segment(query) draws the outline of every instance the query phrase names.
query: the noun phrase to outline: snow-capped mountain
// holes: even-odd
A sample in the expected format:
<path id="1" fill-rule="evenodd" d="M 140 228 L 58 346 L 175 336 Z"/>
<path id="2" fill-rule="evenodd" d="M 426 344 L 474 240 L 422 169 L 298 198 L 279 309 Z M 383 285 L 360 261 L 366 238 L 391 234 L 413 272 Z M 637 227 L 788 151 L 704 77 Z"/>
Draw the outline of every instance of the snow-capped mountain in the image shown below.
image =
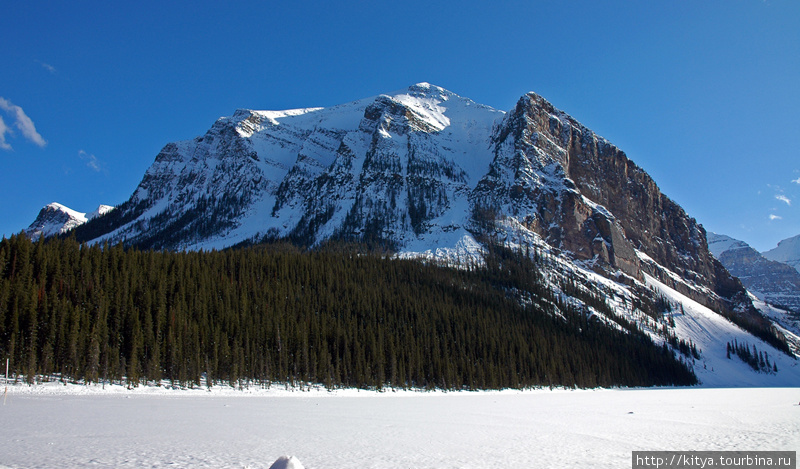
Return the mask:
<path id="1" fill-rule="evenodd" d="M 790 265 L 800 272 L 800 235 L 799 235 L 780 241 L 776 247 L 761 254 L 768 259 Z"/>
<path id="2" fill-rule="evenodd" d="M 552 263 L 551 284 L 558 290 L 569 275 L 596 291 L 618 314 L 664 343 L 679 333 L 710 349 L 718 349 L 721 338 L 712 336 L 707 330 L 746 327 L 761 338 L 750 337 L 767 349 L 768 334 L 784 339 L 784 334 L 758 313 L 742 284 L 709 252 L 704 228 L 661 192 L 653 179 L 615 146 L 533 92 L 523 95 L 511 111 L 502 112 L 424 82 L 399 91 L 331 107 L 273 111 L 237 110 L 232 116 L 220 118 L 202 137 L 165 145 L 128 201 L 112 212 L 75 229 L 79 241 L 108 242 L 169 249 L 209 249 L 281 238 L 312 246 L 331 240 L 352 240 L 389 246 L 398 256 L 434 258 L 447 262 L 471 259 L 479 262 L 487 241 L 529 252 L 543 252 Z M 670 321 L 648 317 L 642 302 L 651 302 L 655 295 L 682 298 L 696 316 Z M 707 321 L 722 321 L 730 326 L 712 326 Z"/>
<path id="3" fill-rule="evenodd" d="M 785 330 L 790 343 L 795 347 L 800 346 L 800 342 L 797 338 L 800 334 L 800 274 L 789 265 L 767 259 L 743 241 L 737 240 L 724 235 L 709 233 L 709 249 L 733 275 L 737 276 L 752 295 L 758 299 L 754 302 L 760 311 L 772 320 L 779 327 Z"/>
<path id="4" fill-rule="evenodd" d="M 400 253 L 444 255 L 477 246 L 476 236 L 487 233 L 490 224 L 504 236 L 535 239 L 594 269 L 641 280 L 646 272 L 687 294 L 717 307 L 732 308 L 745 296 L 742 288 L 708 252 L 702 227 L 660 191 L 654 181 L 619 149 L 534 93 L 524 95 L 508 114 L 477 103 L 436 86 L 422 82 L 406 89 L 333 107 L 275 111 L 237 110 L 233 116 L 219 119 L 203 137 L 165 145 L 129 200 L 110 216 L 79 229 L 79 238 L 172 249 L 220 248 L 248 241 L 287 237 L 310 246 L 331 239 L 352 239 L 384 242 Z"/>
<path id="5" fill-rule="evenodd" d="M 58 203 L 54 202 L 47 205 L 41 209 L 36 219 L 24 232 L 32 239 L 37 239 L 42 236 L 47 237 L 65 233 L 86 222 L 91 219 L 107 213 L 113 209 L 113 206 L 101 205 L 94 211 L 88 214 L 76 211 Z"/>
<path id="6" fill-rule="evenodd" d="M 800 273 L 790 266 L 784 263 L 770 260 L 744 242 L 727 236 L 709 232 L 708 237 L 709 249 L 715 257 L 720 260 L 730 273 L 739 278 L 748 290 L 760 299 L 774 305 L 787 308 L 800 313 Z"/>
<path id="7" fill-rule="evenodd" d="M 166 145 L 128 202 L 115 215 L 120 221 L 90 234 L 91 239 L 121 239 L 142 245 L 171 248 L 223 247 L 268 236 L 291 238 L 311 245 L 333 237 L 357 239 L 366 235 L 391 243 L 401 251 L 433 246 L 453 246 L 468 233 L 465 226 L 470 220 L 469 194 L 486 171 L 493 155 L 491 139 L 494 127 L 505 114 L 426 83 L 405 90 L 334 107 L 277 111 L 237 110 L 233 116 L 219 119 L 203 137 Z"/>

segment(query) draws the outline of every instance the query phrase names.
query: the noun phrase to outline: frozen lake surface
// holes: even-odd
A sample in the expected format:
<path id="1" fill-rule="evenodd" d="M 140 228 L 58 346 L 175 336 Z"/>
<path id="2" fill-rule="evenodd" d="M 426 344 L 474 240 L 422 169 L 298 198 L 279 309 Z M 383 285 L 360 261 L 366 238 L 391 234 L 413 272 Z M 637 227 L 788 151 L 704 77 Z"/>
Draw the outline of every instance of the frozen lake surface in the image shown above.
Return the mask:
<path id="1" fill-rule="evenodd" d="M 295 455 L 307 469 L 338 468 L 439 468 L 630 467 L 632 450 L 797 450 L 800 446 L 800 388 L 551 390 L 452 393 L 337 391 L 290 392 L 274 390 L 250 393 L 234 391 L 168 391 L 157 389 L 86 391 L 79 387 L 13 386 L 0 409 L 0 466 L 19 468 L 58 467 L 152 467 L 267 468 L 282 455 Z"/>

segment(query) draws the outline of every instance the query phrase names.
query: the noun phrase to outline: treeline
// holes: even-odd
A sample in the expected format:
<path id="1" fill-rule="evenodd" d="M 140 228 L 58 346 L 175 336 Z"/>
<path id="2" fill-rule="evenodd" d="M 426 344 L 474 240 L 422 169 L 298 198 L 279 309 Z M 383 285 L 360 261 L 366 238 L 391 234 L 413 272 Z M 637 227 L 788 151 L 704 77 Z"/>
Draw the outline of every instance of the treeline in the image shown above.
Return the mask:
<path id="1" fill-rule="evenodd" d="M 696 383 L 695 375 L 666 348 L 655 346 L 643 333 L 616 331 L 590 319 L 590 315 L 550 293 L 541 283 L 535 262 L 499 249 L 488 255 L 487 267 L 455 270 L 409 260 L 392 260 L 343 248 L 302 251 L 285 243 L 216 252 L 158 252 L 111 246 L 85 246 L 71 239 L 32 242 L 22 235 L 0 241 L 0 358 L 10 358 L 12 372 L 32 380 L 37 376 L 57 376 L 66 380 L 127 382 L 131 386 L 166 379 L 184 387 L 208 383 L 319 383 L 329 387 L 477 389 L 558 385 L 586 387 L 620 385 L 680 385 Z"/>
<path id="2" fill-rule="evenodd" d="M 779 371 L 775 362 L 770 362 L 768 352 L 764 351 L 758 351 L 755 345 L 751 346 L 745 342 L 739 343 L 735 338 L 734 341 L 726 343 L 727 354 L 727 358 L 731 360 L 731 355 L 735 355 L 750 366 L 754 371 L 763 372 L 771 372 L 776 373 Z"/>

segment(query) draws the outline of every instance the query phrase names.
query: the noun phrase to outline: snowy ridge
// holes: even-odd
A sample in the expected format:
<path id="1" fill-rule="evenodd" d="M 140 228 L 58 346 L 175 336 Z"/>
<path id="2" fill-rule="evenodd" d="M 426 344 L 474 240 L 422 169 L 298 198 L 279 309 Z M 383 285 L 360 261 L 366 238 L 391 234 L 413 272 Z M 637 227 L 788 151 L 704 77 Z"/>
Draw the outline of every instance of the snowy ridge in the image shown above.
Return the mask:
<path id="1" fill-rule="evenodd" d="M 800 235 L 783 240 L 779 242 L 777 247 L 762 253 L 765 258 L 784 263 L 789 265 L 800 271 Z"/>
<path id="2" fill-rule="evenodd" d="M 719 259 L 722 253 L 730 250 L 750 247 L 744 242 L 727 236 L 710 232 L 707 234 L 708 240 L 708 244 L 709 250 L 713 255 Z"/>
<path id="3" fill-rule="evenodd" d="M 391 226 L 381 235 L 392 237 L 402 245 L 416 238 L 414 223 L 444 228 L 446 232 L 464 226 L 469 207 L 459 202 L 487 169 L 492 156 L 488 145 L 494 125 L 503 113 L 423 82 L 403 90 L 328 108 L 313 108 L 282 111 L 260 111 L 238 110 L 233 116 L 219 119 L 204 137 L 165 146 L 131 198 L 131 204 L 144 204 L 135 220 L 95 240 L 142 240 L 158 229 L 152 219 L 176 219 L 200 204 L 234 205 L 233 213 L 206 234 L 183 235 L 168 243 L 169 247 L 195 249 L 221 248 L 267 235 L 285 237 L 313 222 L 314 231 L 303 234 L 317 242 L 334 235 L 357 235 L 365 230 L 361 225 L 389 209 Z M 426 208 L 421 220 L 402 218 L 416 202 Z M 387 171 L 400 175 L 408 184 L 421 183 L 420 189 L 396 187 Z M 389 190 L 393 208 L 383 203 Z M 342 223 L 357 224 L 343 233 Z M 411 152 L 411 161 L 396 157 Z M 434 168 L 434 174 L 427 174 L 425 168 Z M 485 149 L 476 155 L 476 147 Z M 427 246 L 438 244 L 435 238 Z"/>
<path id="4" fill-rule="evenodd" d="M 86 214 L 87 221 L 92 219 L 96 217 L 103 216 L 111 211 L 116 207 L 108 205 L 101 205 L 94 211 Z"/>

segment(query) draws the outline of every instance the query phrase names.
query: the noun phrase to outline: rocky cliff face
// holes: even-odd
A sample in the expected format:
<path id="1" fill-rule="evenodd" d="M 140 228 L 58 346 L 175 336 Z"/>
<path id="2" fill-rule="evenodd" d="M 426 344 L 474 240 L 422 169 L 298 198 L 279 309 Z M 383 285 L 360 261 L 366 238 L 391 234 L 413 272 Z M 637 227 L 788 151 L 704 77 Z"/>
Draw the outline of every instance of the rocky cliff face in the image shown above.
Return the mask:
<path id="1" fill-rule="evenodd" d="M 719 308 L 749 310 L 742 287 L 708 251 L 704 229 L 679 206 L 663 194 L 649 175 L 627 158 L 623 152 L 535 94 L 530 93 L 521 98 L 515 108 L 504 120 L 493 140 L 495 157 L 486 176 L 481 180 L 473 194 L 474 204 L 518 218 L 525 226 L 541 235 L 549 244 L 568 252 L 576 259 L 591 262 L 600 270 L 619 270 L 639 280 L 646 273 L 704 304 Z"/>
<path id="2" fill-rule="evenodd" d="M 620 150 L 533 92 L 523 96 L 512 111 L 504 113 L 424 82 L 400 91 L 329 108 L 280 111 L 237 111 L 233 116 L 219 119 L 203 137 L 166 145 L 130 199 L 111 215 L 76 231 L 83 240 L 122 242 L 148 247 L 175 249 L 218 248 L 270 238 L 287 238 L 310 246 L 332 239 L 375 240 L 405 255 L 445 256 L 457 251 L 479 256 L 480 238 L 488 234 L 497 239 L 527 239 L 607 276 L 628 283 L 641 282 L 647 274 L 712 308 L 745 315 L 754 313 L 743 288 L 708 251 L 704 229 L 658 189 L 654 181 Z"/>
<path id="3" fill-rule="evenodd" d="M 598 153 L 617 149 L 535 94 L 531 93 L 522 98 L 494 136 L 495 157 L 488 173 L 479 183 L 473 195 L 474 203 L 518 218 L 525 226 L 541 235 L 548 243 L 570 253 L 577 259 L 595 262 L 600 266 L 617 268 L 634 277 L 641 278 L 640 262 L 620 220 L 607 208 L 609 204 L 608 195 L 600 189 L 607 186 L 603 179 L 609 171 L 598 158 Z M 627 161 L 622 153 L 610 155 L 611 165 L 620 164 L 619 157 Z"/>

